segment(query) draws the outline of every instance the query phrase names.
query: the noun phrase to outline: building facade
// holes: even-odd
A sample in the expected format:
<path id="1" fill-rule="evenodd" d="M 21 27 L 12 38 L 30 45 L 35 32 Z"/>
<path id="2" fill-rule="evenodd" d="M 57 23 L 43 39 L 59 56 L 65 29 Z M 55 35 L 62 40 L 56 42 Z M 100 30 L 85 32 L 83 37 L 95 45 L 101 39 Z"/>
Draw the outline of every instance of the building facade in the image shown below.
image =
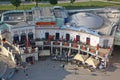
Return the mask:
<path id="1" fill-rule="evenodd" d="M 73 59 L 72 55 L 76 55 L 77 53 L 83 56 L 87 56 L 87 58 L 91 57 L 91 58 L 99 61 L 99 65 L 102 61 L 105 63 L 105 67 L 107 62 L 109 62 L 109 56 L 110 56 L 113 49 L 114 40 L 114 36 L 113 34 L 115 30 L 114 27 L 117 27 L 116 23 L 118 22 L 119 18 L 119 12 L 109 12 L 114 9 L 110 9 L 112 10 L 106 9 L 88 9 L 84 11 L 85 10 L 78 10 L 76 14 L 70 15 L 68 15 L 72 13 L 68 13 L 64 8 L 57 6 L 53 7 L 49 7 L 33 8 L 30 10 L 25 10 L 27 11 L 22 10 L 18 10 L 8 11 L 3 13 L 1 19 L 2 22 L 12 24 L 11 28 L 10 26 L 11 41 L 15 44 L 19 45 L 19 47 L 23 63 L 24 62 L 29 62 L 33 61 L 38 60 L 41 55 L 48 56 L 52 56 L 53 59 L 64 60 L 69 60 Z M 49 54 L 44 54 L 47 52 Z"/>

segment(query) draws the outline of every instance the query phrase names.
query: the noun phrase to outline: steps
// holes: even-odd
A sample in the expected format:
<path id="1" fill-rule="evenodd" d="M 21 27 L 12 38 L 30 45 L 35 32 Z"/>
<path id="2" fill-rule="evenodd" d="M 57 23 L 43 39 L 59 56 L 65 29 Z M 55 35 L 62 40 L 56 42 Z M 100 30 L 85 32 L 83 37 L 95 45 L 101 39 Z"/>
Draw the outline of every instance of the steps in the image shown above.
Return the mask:
<path id="1" fill-rule="evenodd" d="M 14 74 L 15 73 L 15 69 L 13 68 L 7 68 L 6 72 L 5 73 L 2 77 L 3 79 L 7 80 L 11 78 Z"/>

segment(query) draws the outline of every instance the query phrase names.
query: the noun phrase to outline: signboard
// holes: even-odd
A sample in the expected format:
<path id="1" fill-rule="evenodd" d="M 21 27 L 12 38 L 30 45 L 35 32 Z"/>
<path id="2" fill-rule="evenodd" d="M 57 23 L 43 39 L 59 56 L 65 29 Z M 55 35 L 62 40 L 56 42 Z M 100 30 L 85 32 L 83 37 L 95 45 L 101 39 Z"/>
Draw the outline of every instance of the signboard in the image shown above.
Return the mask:
<path id="1" fill-rule="evenodd" d="M 35 25 L 38 26 L 53 26 L 57 24 L 54 22 L 36 22 Z"/>

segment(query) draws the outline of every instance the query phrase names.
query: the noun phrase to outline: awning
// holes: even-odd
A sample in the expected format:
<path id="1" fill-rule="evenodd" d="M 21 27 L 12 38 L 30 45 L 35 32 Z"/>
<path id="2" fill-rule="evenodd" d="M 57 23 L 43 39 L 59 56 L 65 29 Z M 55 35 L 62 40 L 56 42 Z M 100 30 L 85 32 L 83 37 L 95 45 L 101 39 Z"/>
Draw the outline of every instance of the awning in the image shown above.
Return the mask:
<path id="1" fill-rule="evenodd" d="M 84 62 L 84 60 L 81 54 L 77 53 L 74 57 L 73 59 L 78 60 Z"/>
<path id="2" fill-rule="evenodd" d="M 86 59 L 88 59 L 88 55 L 81 55 L 85 62 Z"/>
<path id="3" fill-rule="evenodd" d="M 84 62 L 87 63 L 89 65 L 94 66 L 92 67 L 96 68 L 96 66 L 92 58 L 91 57 L 89 58 Z"/>

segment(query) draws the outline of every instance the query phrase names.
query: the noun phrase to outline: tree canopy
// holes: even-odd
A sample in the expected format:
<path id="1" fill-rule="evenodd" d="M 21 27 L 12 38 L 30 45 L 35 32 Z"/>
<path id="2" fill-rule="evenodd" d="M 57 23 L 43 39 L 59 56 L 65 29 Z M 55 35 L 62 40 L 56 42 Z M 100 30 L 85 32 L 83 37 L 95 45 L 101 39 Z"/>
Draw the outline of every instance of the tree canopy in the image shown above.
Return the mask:
<path id="1" fill-rule="evenodd" d="M 50 0 L 50 4 L 54 5 L 58 3 L 58 0 Z"/>
<path id="2" fill-rule="evenodd" d="M 16 9 L 20 6 L 21 2 L 21 0 L 10 0 L 11 4 L 16 7 Z"/>
<path id="3" fill-rule="evenodd" d="M 76 0 L 70 0 L 70 2 L 72 5 L 75 1 Z"/>
<path id="4" fill-rule="evenodd" d="M 40 0 L 35 0 L 36 4 L 36 7 L 38 7 L 38 1 Z"/>

